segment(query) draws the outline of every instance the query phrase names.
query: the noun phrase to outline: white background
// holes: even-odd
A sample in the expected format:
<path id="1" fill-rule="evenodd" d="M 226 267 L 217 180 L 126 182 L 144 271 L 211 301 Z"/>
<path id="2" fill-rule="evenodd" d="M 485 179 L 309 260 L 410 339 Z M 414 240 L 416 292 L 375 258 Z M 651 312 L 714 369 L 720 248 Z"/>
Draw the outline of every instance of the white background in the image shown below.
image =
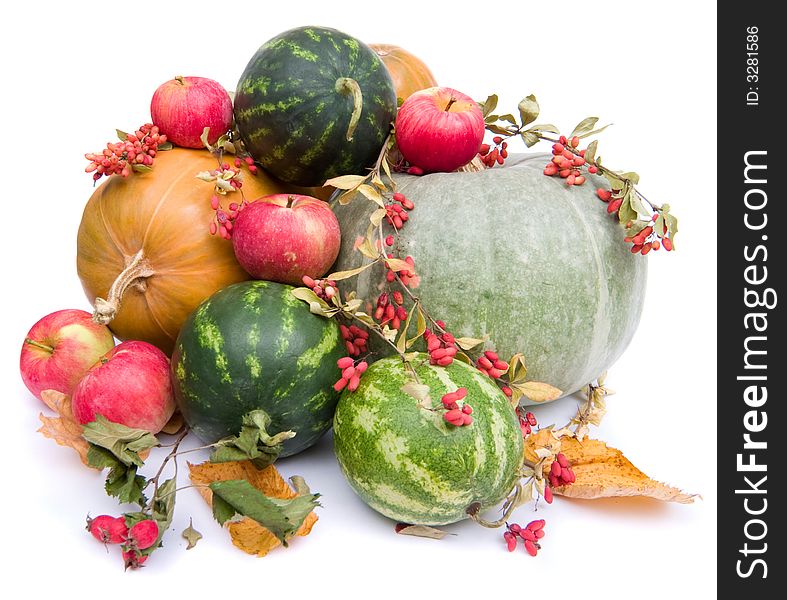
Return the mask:
<path id="1" fill-rule="evenodd" d="M 715 2 L 500 2 L 475 4 L 401 1 L 384 3 L 318 2 L 263 3 L 259 2 L 77 2 L 61 3 L 15 2 L 4 9 L 3 56 L 3 295 L 2 377 L 5 414 L 1 425 L 3 465 L 1 568 L 4 589 L 17 584 L 47 592 L 103 599 L 128 587 L 154 595 L 179 591 L 205 597 L 210 593 L 269 595 L 422 596 L 438 591 L 459 598 L 558 594 L 592 598 L 715 597 L 716 266 L 715 241 L 716 55 Z M 647 301 L 640 328 L 631 346 L 610 372 L 609 385 L 619 392 L 609 400 L 609 415 L 594 435 L 619 448 L 649 475 L 705 497 L 693 506 L 665 505 L 650 501 L 557 501 L 537 512 L 549 523 L 540 556 L 505 552 L 501 534 L 464 523 L 449 528 L 458 535 L 440 542 L 394 535 L 393 524 L 364 506 L 343 482 L 327 436 L 315 449 L 278 464 L 285 476 L 302 473 L 324 500 L 313 534 L 260 560 L 240 553 L 211 518 L 209 508 L 190 490 L 179 495 L 174 528 L 142 571 L 124 574 L 117 547 L 108 553 L 83 530 L 85 513 L 117 512 L 117 504 L 103 495 L 101 476 L 81 466 L 74 454 L 36 433 L 40 403 L 25 390 L 18 373 L 18 352 L 27 329 L 43 315 L 62 308 L 89 308 L 75 273 L 75 239 L 83 205 L 93 189 L 82 154 L 102 148 L 116 128 L 129 129 L 149 120 L 149 100 L 157 85 L 177 74 L 208 76 L 232 90 L 247 61 L 260 44 L 284 29 L 309 24 L 337 27 L 368 42 L 395 42 L 429 63 L 439 82 L 481 99 L 497 91 L 503 107 L 514 110 L 519 99 L 533 91 L 542 106 L 542 119 L 568 130 L 589 114 L 616 125 L 601 135 L 600 148 L 607 165 L 641 173 L 641 190 L 656 202 L 669 202 L 681 220 L 676 252 L 651 254 Z M 575 411 L 576 400 L 567 399 L 536 412 L 542 423 L 563 422 Z M 206 539 L 188 553 L 179 534 L 191 517 Z M 522 523 L 536 517 L 524 506 L 514 518 Z"/>

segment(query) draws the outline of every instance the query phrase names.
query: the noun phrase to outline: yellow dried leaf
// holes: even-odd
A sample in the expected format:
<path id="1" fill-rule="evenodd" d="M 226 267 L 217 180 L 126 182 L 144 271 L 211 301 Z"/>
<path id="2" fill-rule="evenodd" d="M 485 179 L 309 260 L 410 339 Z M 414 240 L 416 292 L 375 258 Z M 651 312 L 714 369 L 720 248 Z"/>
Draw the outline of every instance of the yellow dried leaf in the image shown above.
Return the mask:
<path id="1" fill-rule="evenodd" d="M 71 407 L 71 397 L 55 390 L 44 390 L 41 394 L 42 399 L 48 407 L 59 415 L 55 417 L 47 417 L 42 413 L 38 414 L 42 425 L 38 430 L 46 437 L 52 439 L 61 446 L 70 447 L 76 451 L 84 464 L 89 467 L 87 459 L 88 444 L 82 436 L 83 427 L 74 419 Z"/>
<path id="2" fill-rule="evenodd" d="M 561 440 L 555 436 L 551 429 L 543 429 L 532 433 L 525 438 L 524 447 L 524 454 L 526 459 L 532 463 L 537 463 L 543 458 L 547 456 L 553 456 L 561 451 Z"/>
<path id="3" fill-rule="evenodd" d="M 565 437 L 561 441 L 561 452 L 568 458 L 577 481 L 571 485 L 554 488 L 554 493 L 573 498 L 592 499 L 608 497 L 641 496 L 653 498 L 658 500 L 682 503 L 692 503 L 696 495 L 687 494 L 678 489 L 651 479 L 627 460 L 621 451 L 607 446 L 604 442 L 587 438 L 580 442 L 574 438 Z"/>
<path id="4" fill-rule="evenodd" d="M 521 383 L 511 383 L 511 387 L 525 395 L 530 400 L 537 403 L 546 402 L 559 398 L 562 394 L 561 390 L 546 383 L 534 381 L 528 381 Z"/>
<path id="5" fill-rule="evenodd" d="M 244 479 L 269 497 L 289 499 L 298 495 L 281 476 L 273 464 L 259 471 L 249 460 L 223 463 L 213 463 L 207 462 L 196 465 L 188 463 L 192 483 L 198 485 L 197 489 L 208 504 L 212 506 L 212 491 L 207 487 L 211 482 Z M 240 521 L 227 523 L 233 544 L 246 553 L 262 557 L 282 543 L 271 532 L 255 521 L 249 518 L 244 518 Z M 306 518 L 295 535 L 301 536 L 308 535 L 318 518 L 313 511 Z"/>

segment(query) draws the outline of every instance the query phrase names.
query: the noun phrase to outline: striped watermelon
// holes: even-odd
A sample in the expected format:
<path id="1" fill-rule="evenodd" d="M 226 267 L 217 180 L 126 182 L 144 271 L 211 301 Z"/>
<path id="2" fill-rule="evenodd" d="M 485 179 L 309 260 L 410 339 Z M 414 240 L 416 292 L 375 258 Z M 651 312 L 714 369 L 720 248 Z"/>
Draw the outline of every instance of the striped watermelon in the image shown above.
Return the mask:
<path id="1" fill-rule="evenodd" d="M 235 119 L 239 133 L 248 151 L 268 171 L 284 181 L 304 186 L 322 185 L 329 178 L 344 174 L 363 173 L 374 164 L 396 115 L 397 100 L 391 77 L 379 57 L 364 43 L 337 30 L 320 27 L 301 27 L 284 32 L 263 44 L 249 62 L 238 83 L 234 103 Z"/>
<path id="2" fill-rule="evenodd" d="M 297 435 L 284 443 L 281 456 L 292 455 L 313 445 L 330 426 L 339 395 L 331 387 L 337 378 L 336 361 L 344 355 L 344 346 L 337 322 L 310 313 L 308 305 L 291 296 L 291 286 L 265 281 L 248 281 L 229 286 L 209 297 L 187 319 L 177 339 L 171 363 L 177 403 L 187 423 L 201 439 L 208 443 L 239 432 L 243 415 L 252 410 L 263 409 L 271 418 L 270 434 L 292 429 Z"/>
<path id="3" fill-rule="evenodd" d="M 342 470 L 354 491 L 370 506 L 389 518 L 408 523 L 434 525 L 453 523 L 467 517 L 466 509 L 477 501 L 484 510 L 497 504 L 513 489 L 523 458 L 523 439 L 515 412 L 502 392 L 477 370 L 457 360 L 446 368 L 428 365 L 428 360 L 416 369 L 420 380 L 430 388 L 430 397 L 423 406 L 413 397 L 401 389 L 408 379 L 399 357 L 388 357 L 369 366 L 356 392 L 344 392 L 339 402 L 334 420 L 334 437 L 335 451 Z M 440 397 L 461 387 L 468 388 L 467 403 L 472 405 L 474 422 L 468 426 L 457 428 L 445 422 Z"/>

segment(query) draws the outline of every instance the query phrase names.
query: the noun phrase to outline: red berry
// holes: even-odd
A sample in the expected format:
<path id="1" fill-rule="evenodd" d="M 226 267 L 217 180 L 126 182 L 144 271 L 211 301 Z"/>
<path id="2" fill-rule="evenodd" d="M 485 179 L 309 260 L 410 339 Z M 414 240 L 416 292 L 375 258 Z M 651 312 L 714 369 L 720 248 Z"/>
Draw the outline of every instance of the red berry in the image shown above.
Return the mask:
<path id="1" fill-rule="evenodd" d="M 344 358 L 340 358 L 337 362 L 337 366 L 341 369 L 343 370 L 345 369 L 352 366 L 354 364 L 354 360 L 350 357 L 342 357 Z"/>
<path id="2" fill-rule="evenodd" d="M 455 424 L 457 421 L 462 423 L 463 417 L 462 413 L 460 409 L 453 409 L 448 411 L 444 415 L 444 419 L 450 423 Z"/>
<path id="3" fill-rule="evenodd" d="M 547 504 L 551 504 L 553 501 L 553 494 L 551 488 L 547 485 L 544 491 L 544 499 Z"/>
<path id="4" fill-rule="evenodd" d="M 368 363 L 365 361 L 360 361 L 356 366 L 356 373 L 361 374 L 362 374 L 366 371 L 368 367 Z"/>
<path id="5" fill-rule="evenodd" d="M 355 391 L 358 387 L 360 383 L 360 377 L 358 374 L 354 374 L 350 379 L 348 384 L 347 389 L 351 392 Z"/>
<path id="6" fill-rule="evenodd" d="M 464 414 L 463 416 L 463 420 L 462 425 L 467 426 L 471 425 L 473 422 L 473 417 L 468 414 Z"/>
<path id="7" fill-rule="evenodd" d="M 437 360 L 437 364 L 438 366 L 442 366 L 444 367 L 450 365 L 453 361 L 453 357 L 449 356 L 444 356 L 444 357 Z"/>
<path id="8" fill-rule="evenodd" d="M 484 355 L 488 360 L 492 361 L 496 361 L 500 359 L 499 358 L 498 354 L 491 350 L 484 351 Z"/>
<path id="9" fill-rule="evenodd" d="M 562 469 L 560 465 L 556 461 L 552 463 L 550 470 L 550 474 L 559 479 L 561 475 L 562 471 Z"/>
<path id="10" fill-rule="evenodd" d="M 528 529 L 532 531 L 536 531 L 544 528 L 545 524 L 545 520 L 541 519 L 537 520 L 535 520 L 530 522 L 526 527 Z"/>
<path id="11" fill-rule="evenodd" d="M 566 456 L 562 453 L 558 453 L 556 457 L 556 460 L 561 467 L 566 468 L 570 467 L 570 464 Z"/>
<path id="12" fill-rule="evenodd" d="M 589 167 L 588 170 L 591 174 L 595 174 L 598 172 L 598 168 L 595 166 L 593 165 Z"/>
<path id="13" fill-rule="evenodd" d="M 352 365 L 345 368 L 342 372 L 342 377 L 345 379 L 349 380 L 355 375 L 356 371 L 356 369 Z"/>
<path id="14" fill-rule="evenodd" d="M 137 523 L 129 529 L 128 538 L 129 546 L 141 550 L 147 549 L 154 545 L 159 535 L 159 530 L 157 522 L 151 519 L 147 519 Z"/>
<path id="15" fill-rule="evenodd" d="M 345 388 L 348 382 L 349 381 L 343 378 L 339 380 L 333 385 L 333 389 L 337 392 L 339 392 Z"/>
<path id="16" fill-rule="evenodd" d="M 503 140 L 504 139 L 500 136 L 494 136 L 493 138 L 493 142 L 496 144 L 501 144 Z"/>
<path id="17" fill-rule="evenodd" d="M 485 356 L 481 356 L 478 360 L 478 364 L 486 369 L 490 369 L 493 367 L 493 363 Z"/>
<path id="18" fill-rule="evenodd" d="M 671 238 L 663 238 L 662 243 L 666 251 L 671 251 L 673 248 L 673 244 Z"/>
<path id="19" fill-rule="evenodd" d="M 580 140 L 581 139 L 577 136 L 574 136 L 571 140 L 571 146 L 575 148 L 579 146 Z"/>
<path id="20" fill-rule="evenodd" d="M 503 386 L 501 389 L 504 394 L 505 395 L 509 398 L 511 398 L 513 394 L 511 388 L 507 386 Z"/>
<path id="21" fill-rule="evenodd" d="M 485 143 L 483 144 L 482 144 L 479 150 L 479 154 L 482 156 L 486 156 L 488 153 L 490 149 L 490 145 Z"/>
<path id="22" fill-rule="evenodd" d="M 98 540 L 106 544 L 116 544 L 123 543 L 126 539 L 129 532 L 123 517 L 114 517 L 107 515 L 101 515 L 93 519 L 87 518 L 87 525 L 86 529 Z"/>
<path id="23" fill-rule="evenodd" d="M 408 168 L 407 173 L 411 175 L 415 175 L 418 176 L 423 175 L 424 171 L 420 167 L 414 166 L 412 166 Z"/>
<path id="24" fill-rule="evenodd" d="M 518 533 L 520 537 L 527 541 L 536 542 L 537 539 L 534 533 L 530 530 L 525 528 L 526 529 L 521 529 Z"/>
<path id="25" fill-rule="evenodd" d="M 657 240 L 656 240 L 652 242 L 652 248 L 654 251 L 658 251 L 660 249 L 661 245 L 659 241 Z"/>
<path id="26" fill-rule="evenodd" d="M 597 194 L 598 196 L 602 201 L 607 202 L 611 199 L 612 195 L 610 191 L 602 188 L 598 188 L 600 189 L 597 189 Z"/>
<path id="27" fill-rule="evenodd" d="M 536 426 L 537 424 L 537 420 L 535 416 L 532 412 L 527 412 L 525 416 L 526 419 L 528 423 L 532 426 Z"/>
<path id="28" fill-rule="evenodd" d="M 560 143 L 556 143 L 552 145 L 553 150 L 553 154 L 557 155 L 562 154 L 565 149 L 565 147 Z"/>
<path id="29" fill-rule="evenodd" d="M 473 410 L 471 406 L 467 404 L 465 404 L 461 409 L 464 414 L 468 415 L 472 414 Z"/>
<path id="30" fill-rule="evenodd" d="M 517 543 L 516 538 L 511 532 L 507 531 L 504 534 L 504 538 L 507 544 L 508 551 L 513 552 L 516 548 Z"/>
<path id="31" fill-rule="evenodd" d="M 524 545 L 527 552 L 532 556 L 536 556 L 537 554 L 537 547 L 535 543 L 529 540 L 525 540 Z"/>

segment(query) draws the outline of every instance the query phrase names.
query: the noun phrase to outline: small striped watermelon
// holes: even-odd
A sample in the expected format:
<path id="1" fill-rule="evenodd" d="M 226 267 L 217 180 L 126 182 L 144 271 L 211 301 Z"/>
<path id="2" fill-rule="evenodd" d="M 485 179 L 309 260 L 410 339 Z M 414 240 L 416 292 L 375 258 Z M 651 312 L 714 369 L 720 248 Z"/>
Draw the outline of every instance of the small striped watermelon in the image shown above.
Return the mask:
<path id="1" fill-rule="evenodd" d="M 282 33 L 262 45 L 249 62 L 238 83 L 234 103 L 236 125 L 247 150 L 268 171 L 284 181 L 303 186 L 320 186 L 329 178 L 345 174 L 362 174 L 373 165 L 389 132 L 396 114 L 397 100 L 392 80 L 381 59 L 362 41 L 336 30 L 320 27 L 300 27 Z"/>
<path id="2" fill-rule="evenodd" d="M 445 368 L 429 365 L 424 353 L 416 363 L 422 362 L 416 369 L 421 382 L 430 388 L 429 399 L 421 402 L 401 389 L 409 378 L 398 356 L 381 359 L 368 368 L 355 392 L 345 391 L 339 402 L 334 420 L 334 442 L 336 455 L 342 470 L 352 488 L 371 507 L 389 518 L 412 524 L 439 525 L 455 522 L 467 517 L 466 510 L 477 501 L 483 510 L 498 504 L 514 487 L 523 459 L 523 440 L 515 411 L 500 390 L 474 368 L 457 361 Z M 468 388 L 466 402 L 472 406 L 474 422 L 469 426 L 455 427 L 444 420 L 441 397 L 461 387 Z"/>
<path id="3" fill-rule="evenodd" d="M 239 432 L 243 415 L 252 410 L 263 409 L 271 419 L 270 434 L 292 430 L 297 436 L 284 442 L 281 456 L 292 455 L 313 445 L 330 427 L 338 397 L 332 386 L 338 376 L 336 361 L 344 355 L 344 346 L 337 322 L 310 313 L 309 306 L 291 295 L 292 286 L 264 281 L 248 281 L 229 286 L 209 297 L 187 319 L 177 339 L 171 363 L 177 403 L 187 423 L 201 439 L 208 443 Z"/>

